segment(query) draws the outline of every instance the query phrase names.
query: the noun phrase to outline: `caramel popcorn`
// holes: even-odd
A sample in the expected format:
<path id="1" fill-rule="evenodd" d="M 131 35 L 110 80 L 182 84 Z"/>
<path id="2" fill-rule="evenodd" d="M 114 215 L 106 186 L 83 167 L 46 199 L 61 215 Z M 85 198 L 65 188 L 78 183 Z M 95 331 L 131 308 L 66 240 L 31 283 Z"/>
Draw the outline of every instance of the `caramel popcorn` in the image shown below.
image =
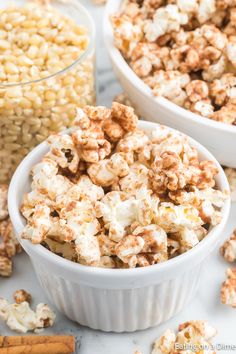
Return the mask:
<path id="1" fill-rule="evenodd" d="M 111 20 L 114 31 L 114 42 L 132 69 L 152 90 L 154 96 L 161 96 L 199 115 L 228 124 L 235 125 L 235 90 L 236 42 L 235 38 L 236 20 L 235 3 L 224 0 L 195 0 L 187 1 L 183 0 L 151 1 L 125 0 L 122 5 L 120 10 L 112 16 Z"/>
<path id="2" fill-rule="evenodd" d="M 209 227 L 221 222 L 221 209 L 228 196 L 227 192 L 215 189 L 215 177 L 218 172 L 216 167 L 212 161 L 200 161 L 197 150 L 190 145 L 186 136 L 157 125 L 157 129 L 148 134 L 138 128 L 136 115 L 133 108 L 114 102 L 111 108 L 86 106 L 84 110 L 79 109 L 71 131 L 61 135 L 53 135 L 48 139 L 49 151 L 32 169 L 32 179 L 31 190 L 23 197 L 21 211 L 27 222 L 21 236 L 36 244 L 40 243 L 49 250 L 62 257 L 84 265 L 108 268 L 130 268 L 148 266 L 163 262 L 187 251 L 199 243 L 207 234 Z M 104 140 L 111 145 L 109 154 L 102 153 L 99 147 L 92 160 L 87 144 L 82 141 L 94 142 Z M 204 91 L 202 87 L 196 93 Z M 113 132 L 109 127 L 116 127 Z"/>
<path id="3" fill-rule="evenodd" d="M 221 300 L 222 304 L 223 304 L 236 308 L 236 268 L 232 269 L 228 268 L 226 272 L 227 279 L 226 280 L 222 285 L 221 290 Z"/>
<path id="4" fill-rule="evenodd" d="M 37 330 L 45 328 L 53 325 L 56 317 L 53 311 L 49 307 L 48 305 L 42 303 L 38 304 L 35 311 L 30 308 L 29 303 L 25 301 L 18 303 L 10 304 L 5 298 L 0 298 L 0 319 L 3 320 L 10 329 L 19 333 L 25 333 L 29 331 L 33 331 L 37 332 Z"/>
<path id="5" fill-rule="evenodd" d="M 236 261 L 236 228 L 230 238 L 226 241 L 224 243 L 221 247 L 220 250 L 221 255 L 225 258 L 225 260 L 229 262 L 233 262 Z"/>

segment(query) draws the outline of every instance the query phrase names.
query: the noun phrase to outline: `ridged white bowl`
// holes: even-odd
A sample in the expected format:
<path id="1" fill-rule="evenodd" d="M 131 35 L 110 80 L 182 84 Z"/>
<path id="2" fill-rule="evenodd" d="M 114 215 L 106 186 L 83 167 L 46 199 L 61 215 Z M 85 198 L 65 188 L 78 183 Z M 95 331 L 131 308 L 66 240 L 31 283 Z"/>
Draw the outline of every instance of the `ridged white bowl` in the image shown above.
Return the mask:
<path id="1" fill-rule="evenodd" d="M 229 215 L 230 205 L 230 200 L 226 201 L 222 209 L 223 215 L 222 222 L 211 230 L 203 241 L 186 253 L 164 263 L 143 268 L 131 269 L 106 269 L 84 266 L 61 258 L 40 245 L 34 245 L 29 241 L 23 240 L 19 237 L 26 222 L 18 210 L 24 193 L 29 191 L 31 182 L 30 173 L 32 167 L 50 150 L 45 142 L 34 149 L 22 162 L 17 169 L 10 184 L 8 201 L 10 216 L 18 239 L 30 258 L 42 287 L 50 300 L 59 310 L 71 319 L 94 329 L 119 332 L 140 330 L 157 325 L 167 320 L 184 308 L 194 296 L 198 287 L 204 261 L 218 244 Z M 218 188 L 222 190 L 229 190 L 228 182 L 222 169 L 216 160 L 205 148 L 195 141 L 190 139 L 191 144 L 197 148 L 201 159 L 209 159 L 215 161 L 219 169 L 219 173 L 216 179 Z M 139 127 L 149 133 L 158 125 L 140 120 Z"/>
<path id="2" fill-rule="evenodd" d="M 179 106 L 164 98 L 154 96 L 151 89 L 140 79 L 130 67 L 125 60 L 118 49 L 114 45 L 113 30 L 110 21 L 110 16 L 116 12 L 120 7 L 123 0 L 108 0 L 105 11 L 104 20 L 104 39 L 113 67 L 114 71 L 124 90 L 134 104 L 139 113 L 147 120 L 167 125 L 181 131 L 197 140 L 207 148 L 216 158 L 222 165 L 236 168 L 236 126 L 232 126 L 209 119 L 193 113 Z"/>

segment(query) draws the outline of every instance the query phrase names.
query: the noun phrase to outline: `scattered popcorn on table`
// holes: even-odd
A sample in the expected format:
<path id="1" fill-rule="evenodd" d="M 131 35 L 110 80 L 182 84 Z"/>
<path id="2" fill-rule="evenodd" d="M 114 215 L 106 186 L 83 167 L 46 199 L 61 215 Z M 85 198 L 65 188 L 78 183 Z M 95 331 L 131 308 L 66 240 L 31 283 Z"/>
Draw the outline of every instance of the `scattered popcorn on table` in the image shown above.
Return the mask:
<path id="1" fill-rule="evenodd" d="M 143 0 L 125 0 L 122 5 L 120 10 L 111 17 L 114 33 L 114 43 L 134 71 L 152 90 L 155 96 L 161 96 L 195 113 L 227 124 L 236 125 L 235 110 L 236 104 L 235 100 L 236 84 L 235 70 L 236 66 L 235 13 L 235 2 L 223 0 L 193 0 L 189 1 L 175 0 Z"/>
<path id="2" fill-rule="evenodd" d="M 148 135 L 137 127 L 138 120 L 133 108 L 114 102 L 111 108 L 86 106 L 84 110 L 79 109 L 70 134 L 53 135 L 48 139 L 49 151 L 44 158 L 33 167 L 31 191 L 23 197 L 21 210 L 27 222 L 21 236 L 36 244 L 40 243 L 53 252 L 65 258 L 85 265 L 115 268 L 130 268 L 146 266 L 166 261 L 196 246 L 207 234 L 209 227 L 218 224 L 221 220 L 221 209 L 228 196 L 228 192 L 215 189 L 215 180 L 218 170 L 212 161 L 200 161 L 196 149 L 189 144 L 187 137 L 160 126 Z"/>
<path id="3" fill-rule="evenodd" d="M 16 254 L 21 252 L 21 247 L 16 238 L 14 233 L 12 224 L 9 217 L 7 205 L 7 201 L 8 187 L 7 185 L 0 185 L 0 277 L 10 277 L 12 274 L 13 264 L 12 259 Z"/>
<path id="4" fill-rule="evenodd" d="M 220 252 L 225 259 L 225 260 L 229 262 L 233 262 L 236 261 L 236 228 L 233 233 L 229 239 L 221 246 L 220 251 Z"/>
<path id="5" fill-rule="evenodd" d="M 194 353 L 209 354 L 213 354 L 217 353 L 212 349 L 212 344 L 211 342 L 214 336 L 215 337 L 217 333 L 216 329 L 211 326 L 207 321 L 194 320 L 179 325 L 177 333 L 170 329 L 168 329 L 154 342 L 153 347 L 151 354 L 190 354 Z M 141 352 L 137 351 L 133 354 L 142 354 Z"/>
<path id="6" fill-rule="evenodd" d="M 18 303 L 10 304 L 5 298 L 0 298 L 0 320 L 4 321 L 9 328 L 13 331 L 20 333 L 25 333 L 29 331 L 33 331 L 37 332 L 37 331 L 47 327 L 51 327 L 54 323 L 56 317 L 54 312 L 50 309 L 48 305 L 42 303 L 38 304 L 35 311 L 31 310 L 29 303 L 25 301 Z"/>
<path id="7" fill-rule="evenodd" d="M 233 202 L 236 201 L 236 169 L 230 168 L 226 167 L 228 168 L 225 168 L 225 173 L 227 177 L 230 187 L 231 195 L 231 199 Z"/>
<path id="8" fill-rule="evenodd" d="M 222 304 L 223 304 L 236 308 L 236 268 L 232 269 L 228 268 L 226 272 L 227 279 L 226 280 L 222 285 L 221 290 L 221 300 Z"/>

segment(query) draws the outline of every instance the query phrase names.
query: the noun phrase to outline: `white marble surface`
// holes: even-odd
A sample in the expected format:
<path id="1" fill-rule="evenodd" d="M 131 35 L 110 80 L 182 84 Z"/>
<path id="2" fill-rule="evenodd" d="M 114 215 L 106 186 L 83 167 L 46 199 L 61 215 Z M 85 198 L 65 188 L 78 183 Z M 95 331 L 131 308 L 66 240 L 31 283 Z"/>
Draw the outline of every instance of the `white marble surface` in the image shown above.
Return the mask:
<path id="1" fill-rule="evenodd" d="M 79 326 L 58 313 L 56 323 L 54 327 L 45 331 L 45 333 L 70 333 L 75 335 L 78 341 L 76 353 L 81 354 L 133 354 L 135 350 L 140 350 L 145 354 L 150 354 L 151 344 L 155 338 L 161 334 L 166 327 L 176 328 L 178 324 L 184 321 L 192 319 L 204 319 L 209 321 L 218 329 L 219 333 L 215 342 L 236 345 L 236 310 L 224 306 L 220 304 L 219 296 L 220 292 L 220 285 L 224 279 L 224 273 L 228 265 L 221 257 L 216 249 L 206 262 L 199 292 L 191 304 L 187 306 L 185 310 L 174 318 L 159 327 L 140 332 L 123 334 L 104 333 Z M 98 65 L 99 92 L 98 99 L 98 104 L 110 105 L 113 97 L 122 91 L 112 72 L 109 60 L 103 45 L 102 36 L 102 21 L 103 7 L 93 7 L 87 0 L 83 0 L 84 4 L 90 9 L 96 21 L 97 29 L 97 45 L 98 51 L 97 55 Z M 4 279 L 0 278 L 0 296 L 5 297 L 11 300 L 12 293 L 17 289 L 23 288 L 31 292 L 33 296 L 33 306 L 39 302 L 43 302 L 47 301 L 40 287 L 28 258 L 24 253 L 15 258 L 14 265 L 15 268 L 13 277 L 9 279 Z M 231 218 L 222 237 L 222 242 L 231 232 L 236 225 L 236 202 L 231 209 Z M 2 322 L 0 325 L 0 334 L 6 335 L 11 333 Z M 228 350 L 223 352 L 229 354 L 234 352 Z"/>

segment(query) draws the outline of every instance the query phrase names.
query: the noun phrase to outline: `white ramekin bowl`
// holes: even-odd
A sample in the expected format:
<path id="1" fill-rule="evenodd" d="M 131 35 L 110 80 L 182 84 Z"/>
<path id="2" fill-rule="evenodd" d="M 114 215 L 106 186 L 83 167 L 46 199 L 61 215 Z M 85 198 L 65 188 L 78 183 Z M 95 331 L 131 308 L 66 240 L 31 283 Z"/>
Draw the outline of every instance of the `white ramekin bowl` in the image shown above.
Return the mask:
<path id="1" fill-rule="evenodd" d="M 124 90 L 134 104 L 141 116 L 150 121 L 161 123 L 179 130 L 192 137 L 205 146 L 217 159 L 223 165 L 236 168 L 236 126 L 232 126 L 209 119 L 193 113 L 181 107 L 162 97 L 155 97 L 152 93 L 151 89 L 139 78 L 129 66 L 119 51 L 114 45 L 113 30 L 110 21 L 110 16 L 116 12 L 120 7 L 123 0 L 108 0 L 105 11 L 104 20 L 104 39 L 113 67 L 114 71 Z"/>
<path id="2" fill-rule="evenodd" d="M 222 222 L 211 230 L 203 241 L 186 253 L 164 263 L 143 268 L 131 269 L 107 269 L 84 266 L 62 258 L 40 245 L 34 245 L 29 241 L 20 239 L 20 235 L 25 225 L 25 221 L 19 210 L 24 192 L 29 192 L 31 183 L 30 172 L 32 168 L 49 151 L 48 144 L 44 142 L 34 149 L 20 164 L 15 173 L 10 184 L 8 201 L 10 216 L 18 239 L 30 258 L 38 278 L 46 294 L 52 303 L 63 313 L 71 319 L 94 329 L 119 332 L 140 330 L 157 325 L 167 320 L 180 311 L 188 304 L 197 290 L 204 261 L 219 242 L 229 215 L 230 205 L 230 200 L 226 201 L 222 210 L 223 214 Z M 199 153 L 200 159 L 209 159 L 215 161 L 219 169 L 219 173 L 216 179 L 218 188 L 222 190 L 229 190 L 228 182 L 222 169 L 217 161 L 205 148 L 195 141 L 190 139 L 191 144 L 196 147 Z M 139 128 L 149 133 L 156 128 L 157 124 L 144 121 L 139 121 Z"/>

